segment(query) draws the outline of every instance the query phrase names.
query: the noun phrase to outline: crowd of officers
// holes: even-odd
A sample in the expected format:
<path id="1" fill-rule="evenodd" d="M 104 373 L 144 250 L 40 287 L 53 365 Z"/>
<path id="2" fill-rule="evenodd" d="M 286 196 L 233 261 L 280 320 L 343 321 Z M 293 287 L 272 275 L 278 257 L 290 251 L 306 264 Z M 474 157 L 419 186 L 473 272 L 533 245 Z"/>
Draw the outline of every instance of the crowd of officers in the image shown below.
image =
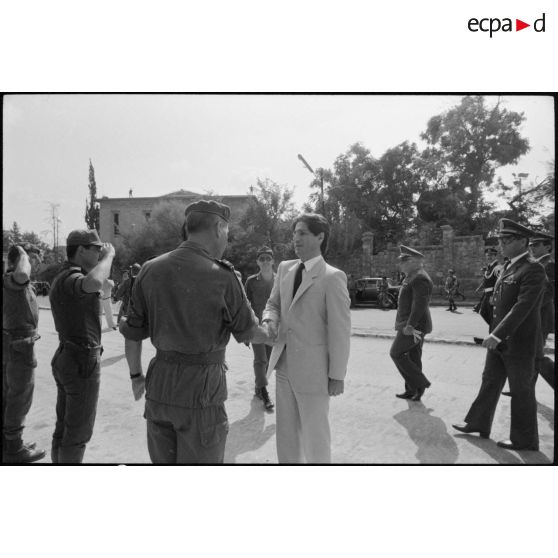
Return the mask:
<path id="1" fill-rule="evenodd" d="M 131 283 L 138 275 L 130 312 L 118 316 L 135 399 L 141 398 L 147 386 L 141 363 L 142 340 L 149 338 L 158 351 L 148 368 L 149 394 L 145 409 L 149 453 L 153 462 L 222 463 L 228 426 L 224 403 L 227 398 L 225 349 L 232 334 L 238 342 L 252 343 L 254 355 L 255 394 L 269 411 L 274 405 L 267 390 L 267 370 L 272 341 L 260 322 L 274 283 L 273 250 L 263 246 L 257 253 L 258 272 L 242 285 L 229 262 L 221 259 L 227 244 L 229 207 L 204 200 L 187 206 L 182 248 L 157 257 L 157 265 L 136 266 L 116 295 L 130 308 Z M 487 248 L 481 300 L 475 309 L 489 325 L 488 335 L 478 340 L 488 350 L 479 393 L 463 423 L 452 425 L 462 433 L 489 436 L 499 396 L 507 379 L 512 397 L 510 439 L 497 444 L 509 449 L 538 449 L 535 384 L 538 373 L 554 388 L 554 362 L 542 352 L 548 335 L 554 331 L 554 262 L 551 258 L 553 236 L 531 230 L 507 219 L 500 220 L 498 236 L 500 252 L 494 247 Z M 51 457 L 52 463 L 81 463 L 94 427 L 100 383 L 101 345 L 101 294 L 108 281 L 115 252 L 112 244 L 102 242 L 95 230 L 75 230 L 67 237 L 67 261 L 51 285 L 50 302 L 59 343 L 51 362 L 57 393 L 55 426 L 52 438 Z M 30 283 L 31 265 L 40 255 L 32 246 L 11 246 L 8 255 L 8 270 L 3 277 L 3 383 L 2 450 L 4 463 L 30 463 L 44 458 L 46 451 L 23 441 L 22 432 L 33 399 L 35 360 L 34 344 L 38 338 L 38 304 Z M 404 391 L 396 397 L 419 401 L 430 384 L 421 367 L 423 339 L 432 329 L 429 307 L 433 284 L 424 267 L 424 256 L 415 249 L 401 245 L 399 260 L 404 277 L 395 324 L 397 333 L 389 353 L 404 381 Z M 188 301 L 188 310 L 176 321 L 158 310 L 172 306 L 179 300 Z M 203 227 L 209 213 L 219 216 L 217 228 L 210 233 Z M 459 290 L 450 271 L 446 285 L 453 295 Z M 182 437 L 180 445 L 169 434 Z"/>

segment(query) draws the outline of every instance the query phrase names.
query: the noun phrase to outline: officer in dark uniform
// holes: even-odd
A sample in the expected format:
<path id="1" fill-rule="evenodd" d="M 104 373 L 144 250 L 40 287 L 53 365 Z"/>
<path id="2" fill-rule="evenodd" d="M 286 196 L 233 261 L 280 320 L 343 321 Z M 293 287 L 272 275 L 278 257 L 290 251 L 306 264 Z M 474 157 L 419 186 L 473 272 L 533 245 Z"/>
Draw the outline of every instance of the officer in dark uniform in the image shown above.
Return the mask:
<path id="1" fill-rule="evenodd" d="M 554 362 L 549 357 L 545 356 L 543 351 L 548 335 L 554 332 L 555 328 L 555 263 L 551 256 L 553 236 L 547 233 L 541 232 L 533 232 L 533 237 L 530 239 L 529 246 L 531 254 L 544 268 L 548 281 L 543 296 L 541 306 L 541 323 L 542 345 L 535 362 L 535 369 L 547 382 L 554 390 L 555 380 L 555 371 Z"/>
<path id="2" fill-rule="evenodd" d="M 2 413 L 3 463 L 28 463 L 43 459 L 46 451 L 36 448 L 34 443 L 28 444 L 23 443 L 22 435 L 26 416 L 31 407 L 34 389 L 34 372 L 37 365 L 34 349 L 35 342 L 39 337 L 37 333 L 38 321 L 38 306 L 35 293 L 30 284 L 31 264 L 28 252 L 38 258 L 39 250 L 30 245 L 20 246 L 12 246 L 8 252 L 8 269 L 3 278 L 3 348 L 2 352 L 3 370 Z"/>
<path id="3" fill-rule="evenodd" d="M 91 438 L 95 420 L 100 383 L 101 339 L 101 290 L 105 281 L 109 276 L 115 252 L 111 244 L 101 242 L 96 230 L 74 230 L 68 235 L 66 248 L 68 260 L 54 280 L 50 293 L 51 308 L 60 343 L 52 361 L 53 374 L 57 387 L 56 424 L 53 436 L 51 457 L 53 463 L 82 463 L 87 441 Z"/>
<path id="4" fill-rule="evenodd" d="M 230 207 L 216 202 L 203 200 L 189 205 L 185 210 L 184 241 L 174 250 L 146 262 L 136 280 L 131 298 L 128 318 L 121 321 L 120 330 L 126 339 L 126 354 L 132 381 L 132 388 L 136 401 L 146 392 L 145 413 L 149 454 L 153 463 L 223 463 L 228 422 L 224 404 L 227 397 L 225 352 L 231 333 L 238 342 L 263 343 L 270 340 L 265 329 L 260 326 L 232 266 L 220 260 L 227 244 Z M 141 362 L 142 340 L 149 337 L 157 350 L 144 378 Z"/>
<path id="5" fill-rule="evenodd" d="M 405 275 L 399 295 L 395 327 L 397 333 L 390 350 L 390 355 L 405 382 L 405 392 L 395 395 L 400 398 L 419 401 L 427 388 L 431 385 L 422 370 L 422 348 L 425 334 L 432 332 L 432 324 L 429 305 L 433 287 L 433 282 L 423 267 L 424 256 L 419 252 L 401 244 L 399 257 L 401 270 Z"/>
<path id="6" fill-rule="evenodd" d="M 485 249 L 486 267 L 484 268 L 483 277 L 481 284 L 477 290 L 481 290 L 482 294 L 481 299 L 475 308 L 474 311 L 478 313 L 485 321 L 489 326 L 492 320 L 492 307 L 491 300 L 493 292 L 499 273 L 502 268 L 497 258 L 498 250 L 494 247 L 489 247 Z"/>
<path id="7" fill-rule="evenodd" d="M 511 417 L 510 440 L 499 441 L 498 445 L 507 449 L 519 450 L 523 449 L 538 450 L 537 407 L 535 396 L 535 359 L 540 343 L 540 306 L 547 279 L 543 267 L 530 256 L 528 249 L 528 239 L 532 234 L 529 229 L 508 219 L 501 219 L 499 225 L 499 241 L 502 254 L 509 259 L 495 285 L 493 297 L 494 313 L 489 335 L 482 343 L 488 350 L 480 390 L 465 419 L 465 423 L 452 426 L 464 434 L 478 432 L 483 437 L 489 436 L 499 397 L 507 377 L 510 386 L 511 396 Z"/>

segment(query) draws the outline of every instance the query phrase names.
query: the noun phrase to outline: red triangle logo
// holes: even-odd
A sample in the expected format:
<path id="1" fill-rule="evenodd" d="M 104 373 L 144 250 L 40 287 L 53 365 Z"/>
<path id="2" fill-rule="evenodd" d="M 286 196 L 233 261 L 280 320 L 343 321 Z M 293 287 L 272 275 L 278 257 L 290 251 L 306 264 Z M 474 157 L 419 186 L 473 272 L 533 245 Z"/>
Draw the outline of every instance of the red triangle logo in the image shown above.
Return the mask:
<path id="1" fill-rule="evenodd" d="M 518 19 L 516 19 L 516 31 L 519 31 L 526 28 L 530 26 L 530 24 L 524 22 Z"/>

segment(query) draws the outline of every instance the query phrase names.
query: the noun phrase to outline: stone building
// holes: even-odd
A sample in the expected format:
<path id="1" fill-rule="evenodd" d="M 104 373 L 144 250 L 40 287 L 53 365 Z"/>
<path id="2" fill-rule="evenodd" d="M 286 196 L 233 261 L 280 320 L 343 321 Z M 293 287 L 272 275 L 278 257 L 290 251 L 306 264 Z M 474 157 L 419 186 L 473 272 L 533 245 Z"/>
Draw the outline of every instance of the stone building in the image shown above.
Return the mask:
<path id="1" fill-rule="evenodd" d="M 158 203 L 172 201 L 178 202 L 185 207 L 189 204 L 200 199 L 212 199 L 221 202 L 231 207 L 231 220 L 238 220 L 247 207 L 253 196 L 249 195 L 233 195 L 217 196 L 203 195 L 182 189 L 162 196 L 152 197 L 137 197 L 111 198 L 104 196 L 96 200 L 100 206 L 100 218 L 99 233 L 102 240 L 117 245 L 121 236 L 129 234 L 135 227 L 144 223 L 150 219 L 152 211 Z"/>

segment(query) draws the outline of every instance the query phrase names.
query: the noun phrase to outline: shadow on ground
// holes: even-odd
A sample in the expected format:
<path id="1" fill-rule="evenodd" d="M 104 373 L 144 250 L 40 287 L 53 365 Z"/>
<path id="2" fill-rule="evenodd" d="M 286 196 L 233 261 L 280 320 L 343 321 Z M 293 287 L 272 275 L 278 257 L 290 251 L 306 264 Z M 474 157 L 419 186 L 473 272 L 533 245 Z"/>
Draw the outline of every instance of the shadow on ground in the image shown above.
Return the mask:
<path id="1" fill-rule="evenodd" d="M 409 406 L 408 410 L 397 413 L 393 418 L 407 430 L 409 436 L 417 447 L 416 457 L 420 463 L 435 464 L 452 464 L 456 462 L 459 455 L 458 447 L 453 437 L 448 434 L 446 426 L 443 420 L 431 415 L 433 409 L 426 408 L 422 402 L 407 402 Z"/>
<path id="2" fill-rule="evenodd" d="M 118 355 L 104 359 L 102 359 L 101 363 L 101 367 L 103 368 L 111 366 L 125 357 L 125 354 L 120 354 L 122 355 Z"/>
<path id="3" fill-rule="evenodd" d="M 538 403 L 537 408 L 538 414 L 548 421 L 550 427 L 554 432 L 554 421 L 555 415 L 553 409 L 539 402 Z"/>
<path id="4" fill-rule="evenodd" d="M 262 446 L 275 434 L 275 424 L 271 424 L 265 427 L 265 418 L 266 412 L 263 407 L 260 399 L 253 397 L 248 414 L 230 425 L 226 446 L 224 463 L 235 463 L 238 456 L 244 453 L 258 450 Z"/>

